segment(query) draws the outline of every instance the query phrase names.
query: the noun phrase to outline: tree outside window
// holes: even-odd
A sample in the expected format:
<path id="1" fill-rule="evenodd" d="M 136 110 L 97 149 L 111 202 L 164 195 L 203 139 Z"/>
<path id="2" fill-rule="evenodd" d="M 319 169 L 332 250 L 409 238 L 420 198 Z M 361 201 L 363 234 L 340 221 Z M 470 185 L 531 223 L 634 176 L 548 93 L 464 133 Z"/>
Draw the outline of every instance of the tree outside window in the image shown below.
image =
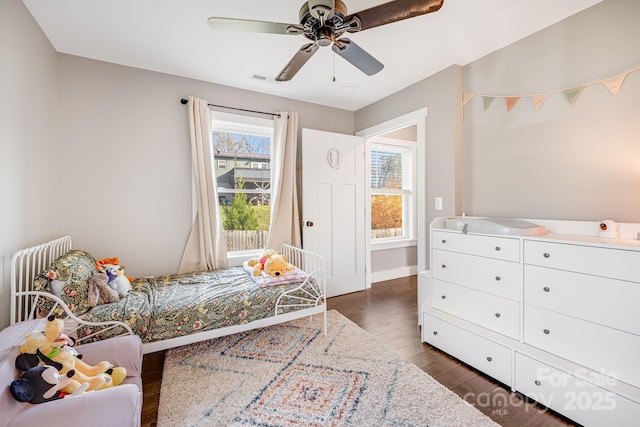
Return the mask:
<path id="1" fill-rule="evenodd" d="M 371 143 L 371 235 L 372 239 L 386 239 L 413 238 L 414 182 L 415 144 L 399 142 L 397 144 L 385 143 Z"/>
<path id="2" fill-rule="evenodd" d="M 220 205 L 220 213 L 225 231 L 228 252 L 263 250 L 269 232 L 271 201 L 271 171 L 269 167 L 272 133 L 272 121 L 260 119 L 263 123 L 255 125 L 255 119 L 249 118 L 253 123 L 243 123 L 244 116 L 237 116 L 239 121 L 230 121 L 216 120 L 215 115 L 212 121 L 212 137 L 215 165 L 224 164 L 224 168 L 216 167 L 216 180 Z M 264 164 L 268 167 L 255 167 L 256 163 Z"/>

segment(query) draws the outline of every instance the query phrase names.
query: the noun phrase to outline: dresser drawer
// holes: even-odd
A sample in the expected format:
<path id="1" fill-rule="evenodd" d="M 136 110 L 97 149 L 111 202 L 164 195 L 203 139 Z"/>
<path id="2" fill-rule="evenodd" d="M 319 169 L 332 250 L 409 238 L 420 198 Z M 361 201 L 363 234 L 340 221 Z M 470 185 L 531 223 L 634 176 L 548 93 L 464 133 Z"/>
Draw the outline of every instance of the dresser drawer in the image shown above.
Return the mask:
<path id="1" fill-rule="evenodd" d="M 529 305 L 524 305 L 524 342 L 584 366 L 614 377 L 621 381 L 640 387 L 640 369 L 638 369 L 638 361 L 640 354 L 640 340 L 639 336 L 560 314 Z"/>
<path id="2" fill-rule="evenodd" d="M 636 283 L 565 271 L 529 265 L 524 266 L 524 303 L 536 306 L 628 332 L 640 335 L 640 284 Z"/>
<path id="3" fill-rule="evenodd" d="M 431 271 L 433 277 L 439 279 L 479 290 L 510 299 L 517 299 L 519 286 L 521 278 L 521 265 L 517 263 L 440 250 L 434 249 L 432 254 Z"/>
<path id="4" fill-rule="evenodd" d="M 432 306 L 440 310 L 510 337 L 519 340 L 519 303 L 515 301 L 438 280 L 432 278 Z"/>
<path id="5" fill-rule="evenodd" d="M 523 394 L 587 427 L 636 427 L 640 418 L 640 404 L 623 397 L 524 355 L 516 352 L 515 361 L 515 389 Z"/>
<path id="6" fill-rule="evenodd" d="M 498 259 L 516 262 L 520 262 L 520 243 L 519 239 L 486 236 L 467 234 L 456 232 L 432 231 L 432 248 L 445 250 Z"/>
<path id="7" fill-rule="evenodd" d="M 423 341 L 436 347 L 507 385 L 512 386 L 512 351 L 508 348 L 426 313 L 423 318 L 423 326 L 422 331 Z"/>
<path id="8" fill-rule="evenodd" d="M 626 250 L 557 243 L 524 240 L 524 262 L 528 264 L 559 269 L 628 281 L 640 282 L 640 252 Z"/>

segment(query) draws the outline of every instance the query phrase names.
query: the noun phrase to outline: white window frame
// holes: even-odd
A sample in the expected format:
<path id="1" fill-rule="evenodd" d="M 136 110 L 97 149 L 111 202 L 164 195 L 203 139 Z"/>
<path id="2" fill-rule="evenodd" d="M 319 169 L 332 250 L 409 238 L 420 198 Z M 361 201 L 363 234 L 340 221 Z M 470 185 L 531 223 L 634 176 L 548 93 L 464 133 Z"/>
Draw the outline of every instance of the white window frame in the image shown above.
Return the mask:
<path id="1" fill-rule="evenodd" d="M 368 183 L 369 189 L 369 197 L 368 202 L 370 207 L 372 196 L 377 194 L 384 195 L 399 195 L 403 196 L 402 236 L 383 238 L 371 238 L 371 245 L 373 250 L 412 246 L 416 246 L 417 212 L 417 194 L 416 190 L 417 176 L 417 146 L 416 142 L 378 136 L 373 138 L 369 142 L 368 146 L 369 179 Z M 374 150 L 374 147 L 388 148 L 389 150 L 408 154 L 411 158 L 408 160 L 403 160 L 403 189 L 375 189 L 371 188 L 371 154 Z M 372 230 L 368 230 L 369 235 Z M 404 202 L 408 199 L 408 203 Z"/>
<path id="2" fill-rule="evenodd" d="M 270 143 L 269 152 L 274 153 L 273 141 L 274 137 L 273 119 L 269 119 L 215 111 L 210 111 L 212 130 L 234 133 L 243 133 L 270 137 Z M 264 248 L 259 248 L 254 250 L 236 251 L 227 252 L 227 256 L 230 266 L 242 265 L 242 262 L 261 253 Z M 270 188 L 271 200 L 273 200 L 273 192 Z M 226 193 L 230 193 L 234 191 L 227 189 Z"/>
<path id="3" fill-rule="evenodd" d="M 217 159 L 217 169 L 220 170 L 227 170 L 227 161 L 224 159 Z"/>

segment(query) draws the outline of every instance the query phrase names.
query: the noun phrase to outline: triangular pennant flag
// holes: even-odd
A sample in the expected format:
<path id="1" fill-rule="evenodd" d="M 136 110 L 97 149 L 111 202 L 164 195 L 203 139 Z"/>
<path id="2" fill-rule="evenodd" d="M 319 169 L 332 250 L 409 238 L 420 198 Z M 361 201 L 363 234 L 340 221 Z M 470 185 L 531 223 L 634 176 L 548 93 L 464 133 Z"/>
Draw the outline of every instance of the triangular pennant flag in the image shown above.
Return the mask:
<path id="1" fill-rule="evenodd" d="M 522 97 L 506 97 L 505 99 L 507 110 L 507 111 L 511 111 L 511 110 L 521 98 Z"/>
<path id="2" fill-rule="evenodd" d="M 610 91 L 615 97 L 618 93 L 628 72 L 626 72 L 619 75 L 602 80 L 602 82 Z"/>
<path id="3" fill-rule="evenodd" d="M 485 96 L 483 96 L 483 100 L 484 110 L 487 110 L 492 103 L 495 99 L 495 97 Z"/>
<path id="4" fill-rule="evenodd" d="M 563 92 L 567 98 L 570 104 L 573 105 L 576 101 L 581 92 L 584 90 L 584 86 L 581 87 L 564 90 Z"/>
<path id="5" fill-rule="evenodd" d="M 536 110 L 538 110 L 546 100 L 548 98 L 549 94 L 540 94 L 538 95 L 533 95 L 532 98 L 533 103 Z"/>
<path id="6" fill-rule="evenodd" d="M 473 98 L 475 94 L 466 92 L 463 93 L 462 105 L 463 107 L 466 106 L 469 101 Z"/>

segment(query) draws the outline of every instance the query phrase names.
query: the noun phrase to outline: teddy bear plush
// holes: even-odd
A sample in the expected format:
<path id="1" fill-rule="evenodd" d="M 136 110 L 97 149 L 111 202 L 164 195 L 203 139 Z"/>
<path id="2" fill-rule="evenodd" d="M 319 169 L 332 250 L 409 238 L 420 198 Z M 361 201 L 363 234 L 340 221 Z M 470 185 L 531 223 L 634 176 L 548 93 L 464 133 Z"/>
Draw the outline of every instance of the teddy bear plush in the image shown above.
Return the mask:
<path id="1" fill-rule="evenodd" d="M 248 267 L 253 267 L 253 274 L 256 276 L 260 276 L 261 272 L 264 268 L 264 265 L 267 259 L 268 259 L 273 255 L 277 254 L 277 251 L 270 249 L 265 249 L 262 254 L 258 257 L 249 259 L 247 263 Z"/>
<path id="2" fill-rule="evenodd" d="M 112 364 L 106 361 L 102 361 L 95 365 L 90 365 L 84 362 L 72 352 L 62 347 L 73 345 L 73 341 L 63 333 L 64 327 L 63 320 L 50 315 L 43 331 L 32 332 L 26 335 L 23 343 L 20 347 L 21 353 L 36 354 L 40 352 L 55 362 L 61 364 L 59 371 L 64 376 L 70 371 L 74 370 L 73 381 L 64 388 L 64 392 L 73 393 L 80 384 L 88 383 L 88 390 L 98 390 L 112 382 L 112 378 L 108 371 L 113 368 Z"/>
<path id="3" fill-rule="evenodd" d="M 91 307 L 95 307 L 96 305 L 112 303 L 119 301 L 120 298 L 117 290 L 108 285 L 108 276 L 104 273 L 95 273 L 90 279 L 88 283 L 88 302 Z"/>
<path id="4" fill-rule="evenodd" d="M 293 265 L 287 263 L 284 255 L 275 254 L 271 256 L 265 261 L 264 266 L 264 272 L 269 275 L 274 277 L 278 277 L 284 275 L 288 271 L 293 270 Z"/>
<path id="5" fill-rule="evenodd" d="M 104 273 L 108 276 L 108 285 L 117 291 L 120 298 L 124 298 L 131 289 L 131 283 L 132 279 L 127 277 L 124 273 L 124 266 L 120 265 L 120 261 L 118 257 L 111 258 L 104 258 L 96 261 L 97 270 Z"/>

